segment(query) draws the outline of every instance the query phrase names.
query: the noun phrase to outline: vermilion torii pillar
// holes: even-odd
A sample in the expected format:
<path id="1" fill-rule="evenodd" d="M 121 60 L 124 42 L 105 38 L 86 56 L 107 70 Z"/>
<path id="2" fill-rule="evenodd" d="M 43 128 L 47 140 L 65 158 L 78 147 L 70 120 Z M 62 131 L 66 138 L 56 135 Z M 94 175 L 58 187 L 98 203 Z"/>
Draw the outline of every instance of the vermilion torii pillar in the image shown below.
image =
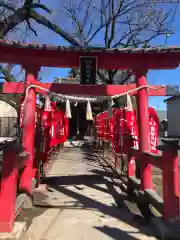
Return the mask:
<path id="1" fill-rule="evenodd" d="M 137 98 L 138 122 L 139 142 L 139 150 L 143 154 L 139 156 L 140 165 L 141 183 L 141 188 L 142 190 L 147 189 L 152 189 L 152 166 L 151 164 L 147 164 L 142 158 L 144 157 L 143 153 L 149 153 L 150 151 L 150 141 L 149 124 L 149 120 L 148 99 L 148 90 L 149 89 L 145 88 L 144 89 L 140 89 L 137 94 Z M 147 73 L 146 69 L 141 69 L 136 72 L 136 79 L 137 87 L 139 87 L 147 85 L 147 81 L 146 77 Z"/>
<path id="2" fill-rule="evenodd" d="M 33 179 L 34 181 L 38 170 L 36 165 L 35 156 L 34 145 L 35 137 L 34 139 L 35 133 L 35 125 L 36 103 L 36 93 L 35 89 L 32 88 L 28 90 L 27 94 L 25 94 L 24 114 L 23 121 L 23 129 L 22 144 L 24 148 L 24 151 L 29 153 L 28 157 L 25 164 L 25 167 L 20 178 L 19 185 L 19 190 L 28 194 L 29 195 L 33 194 L 32 193 L 33 183 Z M 36 79 L 40 68 L 34 67 L 29 65 L 24 66 L 26 70 L 25 89 L 26 91 L 26 89 L 31 82 L 31 79 L 35 77 Z"/>

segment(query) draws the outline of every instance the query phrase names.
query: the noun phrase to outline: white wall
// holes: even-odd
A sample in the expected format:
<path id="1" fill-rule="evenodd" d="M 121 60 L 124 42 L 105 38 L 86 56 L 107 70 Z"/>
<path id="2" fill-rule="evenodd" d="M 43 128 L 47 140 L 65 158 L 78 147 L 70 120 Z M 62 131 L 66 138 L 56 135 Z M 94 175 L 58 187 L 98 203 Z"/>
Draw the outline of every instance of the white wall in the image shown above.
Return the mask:
<path id="1" fill-rule="evenodd" d="M 15 125 L 17 121 L 17 113 L 16 109 L 9 104 L 1 100 L 0 101 L 0 137 L 15 137 L 16 135 L 16 130 Z"/>
<path id="2" fill-rule="evenodd" d="M 180 97 L 179 97 L 172 99 L 167 102 L 167 112 L 168 128 L 168 135 L 176 137 L 174 136 L 180 137 Z"/>

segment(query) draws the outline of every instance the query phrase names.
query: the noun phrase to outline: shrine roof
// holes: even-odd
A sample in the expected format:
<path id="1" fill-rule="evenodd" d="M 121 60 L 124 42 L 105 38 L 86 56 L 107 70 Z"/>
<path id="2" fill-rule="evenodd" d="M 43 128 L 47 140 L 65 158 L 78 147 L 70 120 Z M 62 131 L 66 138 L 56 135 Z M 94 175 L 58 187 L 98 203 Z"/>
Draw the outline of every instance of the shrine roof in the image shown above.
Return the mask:
<path id="1" fill-rule="evenodd" d="M 170 97 L 164 100 L 165 103 L 167 103 L 173 100 L 175 100 L 179 98 L 180 96 L 173 96 L 171 97 Z"/>
<path id="2" fill-rule="evenodd" d="M 0 40 L 0 62 L 9 62 L 18 64 L 26 66 L 32 64 L 38 68 L 42 66 L 68 68 L 79 68 L 80 64 L 80 57 L 97 57 L 97 69 L 118 69 L 136 69 L 140 68 L 149 69 L 174 69 L 178 67 L 180 62 L 180 46 L 166 47 L 135 48 L 115 48 L 109 49 L 101 47 L 97 47 L 90 46 L 86 48 L 79 48 L 72 46 L 68 47 L 62 46 L 54 46 L 42 44 L 25 43 L 21 42 L 13 41 L 8 41 Z"/>
<path id="3" fill-rule="evenodd" d="M 121 47 L 117 48 L 113 48 L 95 47 L 91 46 L 89 47 L 83 48 L 85 47 L 76 47 L 72 46 L 68 47 L 62 46 L 49 45 L 43 44 L 39 44 L 27 43 L 15 41 L 8 41 L 0 40 L 0 46 L 6 46 L 20 48 L 40 49 L 49 50 L 59 51 L 63 51 L 86 52 L 102 52 L 113 53 L 117 52 L 122 53 L 153 53 L 180 52 L 180 46 L 159 47 L 137 48 L 133 48 L 131 47 L 123 48 Z"/>

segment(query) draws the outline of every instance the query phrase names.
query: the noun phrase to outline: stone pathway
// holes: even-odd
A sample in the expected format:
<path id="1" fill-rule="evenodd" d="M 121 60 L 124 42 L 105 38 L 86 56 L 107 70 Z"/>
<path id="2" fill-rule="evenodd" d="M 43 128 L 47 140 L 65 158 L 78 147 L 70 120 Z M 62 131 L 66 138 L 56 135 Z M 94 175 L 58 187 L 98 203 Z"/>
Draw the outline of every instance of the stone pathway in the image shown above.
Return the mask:
<path id="1" fill-rule="evenodd" d="M 126 240 L 140 239 L 156 239 L 151 229 L 141 225 L 134 218 L 137 211 L 134 207 L 134 213 L 125 205 L 126 199 L 125 195 L 121 192 L 118 186 L 118 179 L 112 180 L 112 173 L 106 164 L 88 151 L 81 148 L 70 148 L 66 147 L 59 153 L 54 156 L 55 160 L 54 164 L 51 169 L 45 182 L 48 184 L 48 190 L 46 194 L 40 192 L 36 194 L 35 203 L 43 205 L 40 207 L 34 207 L 33 210 L 22 212 L 18 219 L 20 221 L 27 221 L 28 227 L 27 231 L 24 236 L 23 240 L 29 240 L 33 239 L 40 240 L 113 240 L 128 239 Z M 47 208 L 48 204 L 51 208 Z"/>

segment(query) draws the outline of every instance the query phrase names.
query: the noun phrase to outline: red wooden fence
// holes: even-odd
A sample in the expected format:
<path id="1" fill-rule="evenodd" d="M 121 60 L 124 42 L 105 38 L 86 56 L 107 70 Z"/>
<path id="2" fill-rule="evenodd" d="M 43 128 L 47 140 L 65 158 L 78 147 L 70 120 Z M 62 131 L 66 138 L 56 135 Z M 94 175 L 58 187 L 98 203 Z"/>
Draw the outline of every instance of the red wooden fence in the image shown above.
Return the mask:
<path id="1" fill-rule="evenodd" d="M 148 204 L 154 205 L 163 216 L 164 220 L 170 224 L 177 224 L 180 219 L 180 198 L 178 172 L 178 147 L 176 139 L 164 139 L 164 145 L 158 147 L 158 132 L 159 120 L 155 110 L 153 108 L 149 108 L 149 132 L 150 152 L 141 152 L 139 148 L 140 143 L 137 120 L 136 117 L 136 111 L 127 111 L 127 109 L 113 109 L 113 116 L 109 119 L 106 111 L 95 116 L 94 121 L 95 135 L 96 143 L 100 143 L 101 147 L 103 142 L 109 143 L 111 146 L 112 153 L 115 159 L 115 163 L 110 162 L 111 165 L 116 171 L 119 164 L 120 158 L 118 156 L 126 155 L 128 160 L 127 165 L 128 169 L 127 173 L 128 181 L 128 193 L 132 192 L 137 187 L 143 195 L 143 198 L 147 200 Z M 155 192 L 152 182 L 152 165 L 162 170 L 163 198 L 162 200 Z M 135 161 L 138 160 L 140 164 L 140 182 L 136 177 L 135 170 L 136 166 Z"/>

